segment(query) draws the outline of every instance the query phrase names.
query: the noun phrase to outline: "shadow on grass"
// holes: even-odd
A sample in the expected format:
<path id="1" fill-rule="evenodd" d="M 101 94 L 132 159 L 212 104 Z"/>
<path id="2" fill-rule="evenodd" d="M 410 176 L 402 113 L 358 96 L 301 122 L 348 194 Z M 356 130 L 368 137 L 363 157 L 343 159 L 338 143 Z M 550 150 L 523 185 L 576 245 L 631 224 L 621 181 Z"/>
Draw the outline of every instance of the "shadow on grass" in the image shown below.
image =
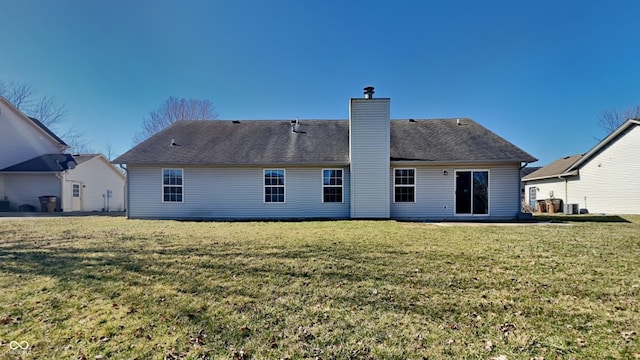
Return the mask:
<path id="1" fill-rule="evenodd" d="M 172 294 L 187 294 L 194 297 L 212 296 L 218 299 L 243 297 L 257 301 L 290 296 L 290 291 L 299 294 L 299 303 L 292 304 L 301 311 L 312 294 L 327 286 L 336 287 L 351 286 L 351 291 L 332 295 L 332 300 L 343 307 L 370 305 L 384 311 L 421 313 L 425 310 L 393 299 L 376 303 L 369 294 L 374 283 L 394 287 L 408 288 L 416 285 L 416 280 L 407 275 L 400 275 L 397 271 L 373 270 L 367 263 L 389 261 L 396 263 L 398 259 L 378 259 L 370 254 L 359 255 L 346 245 L 273 247 L 266 253 L 261 249 L 223 245 L 200 247 L 187 246 L 175 248 L 159 246 L 153 249 L 122 247 L 80 247 L 67 245 L 68 240 L 54 240 L 43 244 L 16 242 L 0 248 L 0 273 L 53 277 L 59 280 L 58 290 L 65 293 L 79 288 L 95 293 L 101 293 L 103 298 L 114 300 L 131 287 L 164 286 L 169 293 L 145 292 L 145 296 L 161 299 Z M 298 287 L 281 286 L 292 283 L 302 284 Z M 398 298 L 408 297 L 408 294 L 398 294 Z"/>
<path id="2" fill-rule="evenodd" d="M 632 222 L 620 216 L 616 215 L 534 215 L 535 219 L 540 221 L 561 222 L 584 222 L 607 223 L 630 223 Z"/>

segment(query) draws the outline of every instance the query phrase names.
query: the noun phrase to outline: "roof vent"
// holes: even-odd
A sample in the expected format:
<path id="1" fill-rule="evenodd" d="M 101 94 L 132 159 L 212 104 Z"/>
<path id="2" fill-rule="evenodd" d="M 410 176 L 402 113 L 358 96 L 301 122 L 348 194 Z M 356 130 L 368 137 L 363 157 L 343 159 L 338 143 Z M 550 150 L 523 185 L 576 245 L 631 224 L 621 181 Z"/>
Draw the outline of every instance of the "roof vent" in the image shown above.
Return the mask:
<path id="1" fill-rule="evenodd" d="M 410 117 L 409 122 L 416 122 L 416 120 L 411 118 Z"/>
<path id="2" fill-rule="evenodd" d="M 367 87 L 365 87 L 364 90 L 365 99 L 372 99 L 373 97 L 374 92 L 375 94 L 374 87 L 370 86 L 369 86 Z"/>
<path id="3" fill-rule="evenodd" d="M 291 120 L 291 132 L 293 133 L 297 133 L 299 129 L 299 121 L 297 117 L 296 118 L 295 120 Z"/>
<path id="4" fill-rule="evenodd" d="M 240 124 L 240 121 L 238 120 L 233 120 L 232 123 L 235 124 Z"/>
<path id="5" fill-rule="evenodd" d="M 171 139 L 171 146 L 181 146 L 177 143 L 176 143 L 174 139 Z"/>

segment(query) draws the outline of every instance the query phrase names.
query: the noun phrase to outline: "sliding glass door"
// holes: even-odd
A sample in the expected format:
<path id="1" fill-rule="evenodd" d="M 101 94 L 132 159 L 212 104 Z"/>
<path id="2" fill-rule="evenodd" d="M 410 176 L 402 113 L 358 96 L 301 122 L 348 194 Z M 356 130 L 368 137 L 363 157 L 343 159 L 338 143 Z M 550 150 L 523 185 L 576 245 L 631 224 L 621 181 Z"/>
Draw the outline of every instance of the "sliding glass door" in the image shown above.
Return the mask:
<path id="1" fill-rule="evenodd" d="M 456 171 L 456 206 L 455 213 L 461 215 L 489 215 L 489 175 L 488 171 Z"/>

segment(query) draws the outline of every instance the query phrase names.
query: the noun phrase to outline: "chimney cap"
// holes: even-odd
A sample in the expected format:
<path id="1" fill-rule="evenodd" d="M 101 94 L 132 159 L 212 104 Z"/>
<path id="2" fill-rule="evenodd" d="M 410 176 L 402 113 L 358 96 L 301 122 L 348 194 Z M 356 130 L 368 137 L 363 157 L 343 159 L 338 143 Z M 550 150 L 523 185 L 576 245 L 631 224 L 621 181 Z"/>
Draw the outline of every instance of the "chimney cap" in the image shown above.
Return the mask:
<path id="1" fill-rule="evenodd" d="M 373 94 L 375 93 L 375 88 L 372 86 L 368 86 L 363 88 L 364 91 L 365 99 L 369 99 L 373 98 Z"/>

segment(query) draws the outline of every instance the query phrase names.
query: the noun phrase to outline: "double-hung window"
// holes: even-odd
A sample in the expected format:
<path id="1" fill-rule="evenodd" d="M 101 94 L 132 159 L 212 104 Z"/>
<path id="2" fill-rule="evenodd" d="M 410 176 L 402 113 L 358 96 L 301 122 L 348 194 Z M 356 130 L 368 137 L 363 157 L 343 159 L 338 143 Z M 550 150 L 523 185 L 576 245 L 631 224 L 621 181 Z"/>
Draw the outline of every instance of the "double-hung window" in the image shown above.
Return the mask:
<path id="1" fill-rule="evenodd" d="M 264 169 L 264 199 L 265 203 L 285 203 L 285 169 Z"/>
<path id="2" fill-rule="evenodd" d="M 322 185 L 323 189 L 323 202 L 327 203 L 330 202 L 343 202 L 343 169 L 323 169 L 322 171 L 323 181 Z"/>
<path id="3" fill-rule="evenodd" d="M 163 192 L 163 202 L 183 202 L 183 169 L 163 169 L 163 186 L 162 184 Z"/>
<path id="4" fill-rule="evenodd" d="M 415 202 L 415 169 L 394 169 L 394 202 Z"/>

